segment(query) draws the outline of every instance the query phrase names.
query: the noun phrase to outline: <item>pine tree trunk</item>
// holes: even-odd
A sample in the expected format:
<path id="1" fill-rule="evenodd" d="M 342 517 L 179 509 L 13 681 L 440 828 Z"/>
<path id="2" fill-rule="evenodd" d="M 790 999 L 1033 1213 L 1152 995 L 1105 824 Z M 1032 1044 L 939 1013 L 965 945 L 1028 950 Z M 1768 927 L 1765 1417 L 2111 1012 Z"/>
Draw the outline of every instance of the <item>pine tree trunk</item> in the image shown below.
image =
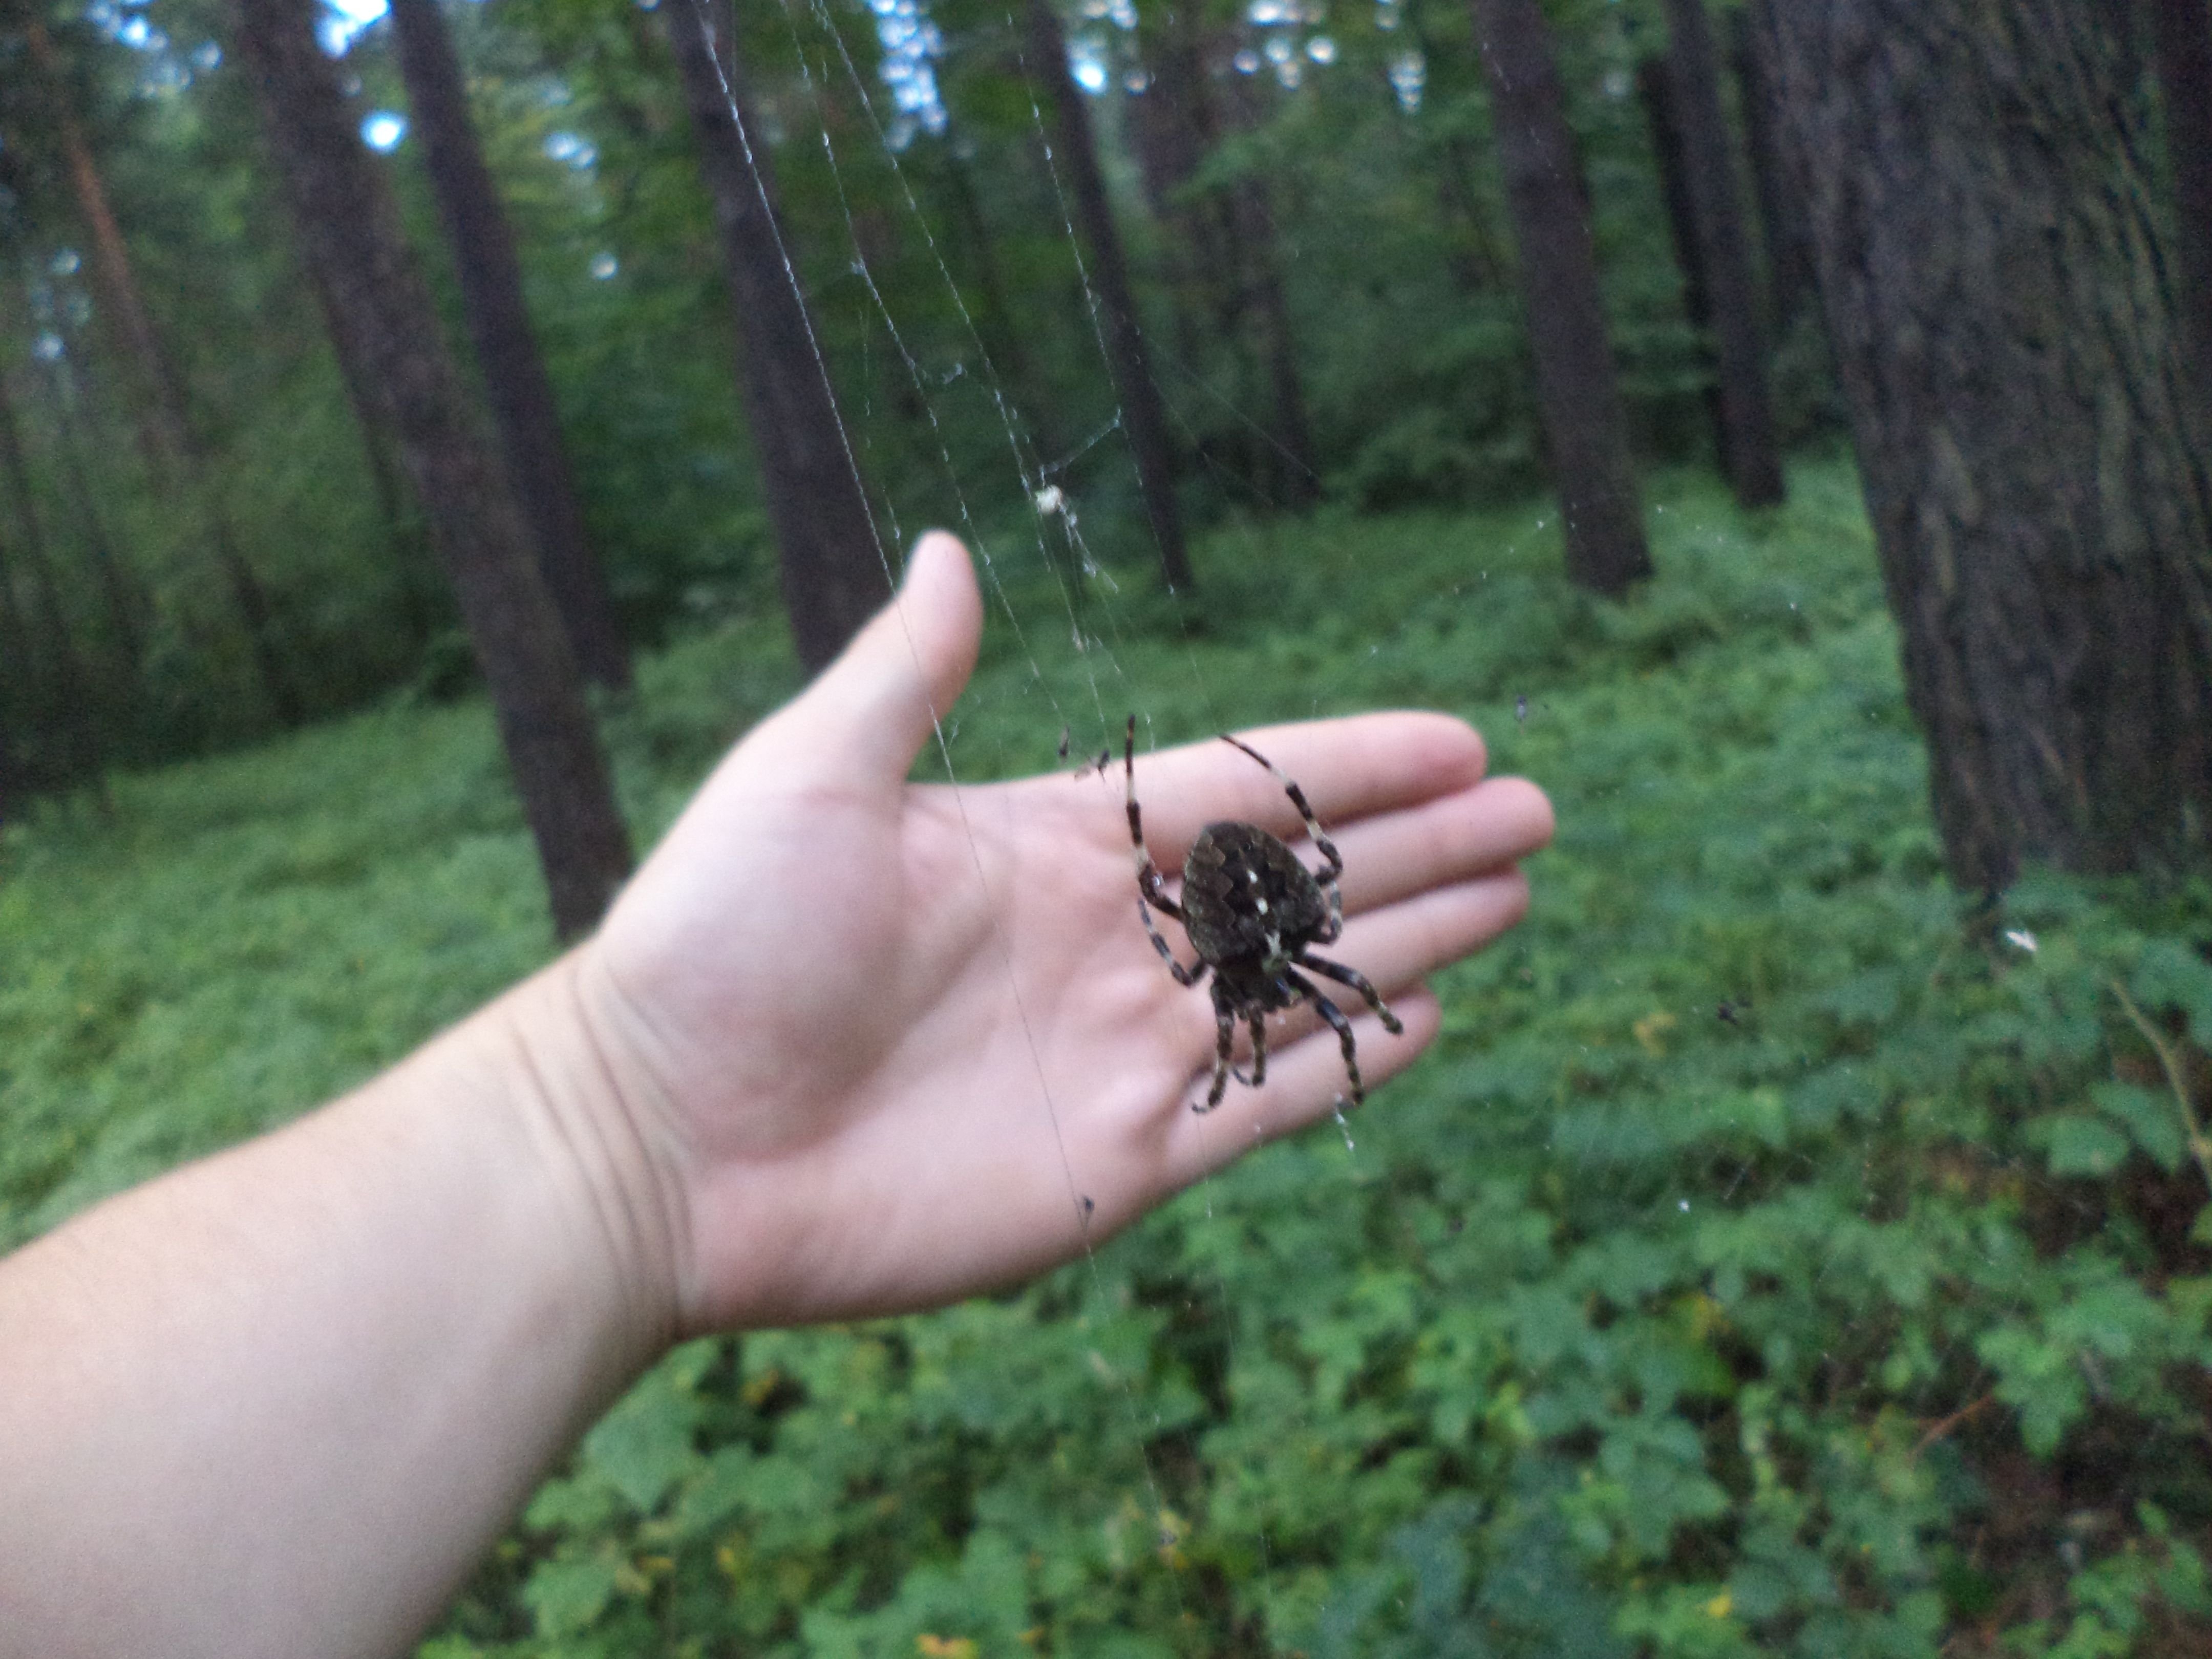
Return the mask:
<path id="1" fill-rule="evenodd" d="M 1768 13 L 1768 43 L 1788 143 L 1806 184 L 1823 300 L 1893 610 L 1899 623 L 1907 693 L 1929 742 L 1933 800 L 1952 878 L 1970 890 L 2001 889 L 2026 862 L 2110 872 L 2202 858 L 2212 818 L 2212 495 L 2191 425 L 2179 330 L 2140 165 L 2146 141 L 2122 46 L 2096 0 L 1795 0 Z"/>
<path id="2" fill-rule="evenodd" d="M 1711 313 L 1679 120 L 1676 115 L 1674 81 L 1666 58 L 1653 55 L 1639 62 L 1635 81 L 1650 134 L 1669 228 L 1670 242 L 1681 277 L 1684 315 L 1703 345 L 1711 337 Z M 1706 416 L 1725 467 L 1727 433 L 1717 376 L 1701 389 Z"/>
<path id="3" fill-rule="evenodd" d="M 1732 149 L 1720 98 L 1717 57 L 1703 0 L 1665 0 L 1670 30 L 1669 70 L 1716 352 L 1722 422 L 1723 465 L 1739 503 L 1747 507 L 1772 505 L 1784 500 L 1784 483 L 1766 380 L 1765 353 L 1757 314 L 1756 290 L 1742 220 Z"/>
<path id="4" fill-rule="evenodd" d="M 1616 597 L 1651 570 L 1620 395 L 1599 294 L 1594 247 L 1549 35 L 1538 0 L 1470 0 L 1491 94 L 1492 122 L 1515 235 L 1541 419 L 1561 504 L 1567 573 L 1577 585 Z"/>
<path id="5" fill-rule="evenodd" d="M 1778 337 L 1785 331 L 1814 293 L 1813 253 L 1799 191 L 1783 161 L 1776 131 L 1774 92 L 1757 43 L 1764 15 L 1772 0 L 1748 0 L 1729 14 L 1733 65 L 1739 82 L 1747 149 L 1766 256 L 1771 324 Z"/>
<path id="6" fill-rule="evenodd" d="M 52 714 L 67 748 L 69 779 L 74 782 L 98 782 L 101 778 L 102 761 L 92 684 L 79 656 L 62 607 L 57 580 L 21 447 L 12 399 L 0 376 L 0 472 L 13 499 L 18 544 L 28 572 L 45 655 L 52 665 Z"/>
<path id="7" fill-rule="evenodd" d="M 140 678 L 145 653 L 145 620 L 152 608 L 145 589 L 111 539 L 83 462 L 85 446 L 75 414 L 76 390 L 65 360 L 57 357 L 46 360 L 45 378 L 58 436 L 58 459 L 71 511 L 78 520 L 97 575 L 111 632 L 124 669 L 125 700 L 135 708 L 141 691 Z"/>
<path id="8" fill-rule="evenodd" d="M 1028 72 L 1042 84 L 1056 117 L 1054 160 L 1063 167 L 1073 194 L 1073 215 L 1091 255 L 1089 279 L 1096 298 L 1109 370 L 1120 401 L 1121 425 L 1131 447 L 1147 518 L 1170 587 L 1182 592 L 1194 586 L 1174 490 L 1173 462 L 1164 410 L 1153 381 L 1120 240 L 1097 156 L 1084 94 L 1069 70 L 1066 42 L 1050 0 L 1024 0 L 1028 32 Z"/>
<path id="9" fill-rule="evenodd" d="M 854 455 L 837 410 L 825 361 L 783 240 L 771 161 L 750 110 L 734 57 L 718 59 L 702 0 L 667 0 L 661 10 L 681 76 L 723 250 L 742 349 L 742 374 L 749 424 L 780 549 L 783 592 L 799 657 L 810 672 L 824 666 L 889 597 L 888 565 Z"/>
<path id="10" fill-rule="evenodd" d="M 539 567 L 586 678 L 614 691 L 627 691 L 632 684 L 630 657 L 611 593 L 589 539 L 560 426 L 557 404 L 526 310 L 520 264 L 510 228 L 469 116 L 465 81 L 436 0 L 389 0 L 410 111 L 453 256 L 465 313 L 510 480 L 536 543 Z"/>
<path id="11" fill-rule="evenodd" d="M 2205 0 L 2148 0 L 2153 16 L 2156 64 L 2163 109 L 2166 154 L 2172 185 L 2179 298 L 2200 418 L 2212 422 L 2212 18 Z"/>
<path id="12" fill-rule="evenodd" d="M 404 464 L 460 605 L 544 872 L 556 933 L 571 939 L 593 927 L 629 867 L 629 844 L 564 630 L 533 561 L 524 524 L 441 337 L 431 296 L 403 238 L 395 198 L 359 138 L 332 65 L 313 38 L 312 0 L 238 0 L 239 49 L 262 100 L 270 140 L 287 188 L 304 257 L 316 269 L 331 305 L 331 325 L 397 435 Z"/>
<path id="13" fill-rule="evenodd" d="M 119 356 L 134 369 L 141 384 L 132 403 L 139 419 L 140 443 L 161 488 L 181 495 L 199 520 L 235 605 L 270 710 L 282 725 L 297 725 L 305 714 L 302 696 L 283 650 L 265 588 L 238 547 L 213 470 L 192 427 L 183 386 L 159 340 L 138 288 L 132 263 L 94 158 L 70 107 L 54 49 L 43 25 L 33 17 L 24 32 L 52 114 L 75 197 L 93 244 L 94 279 Z"/>

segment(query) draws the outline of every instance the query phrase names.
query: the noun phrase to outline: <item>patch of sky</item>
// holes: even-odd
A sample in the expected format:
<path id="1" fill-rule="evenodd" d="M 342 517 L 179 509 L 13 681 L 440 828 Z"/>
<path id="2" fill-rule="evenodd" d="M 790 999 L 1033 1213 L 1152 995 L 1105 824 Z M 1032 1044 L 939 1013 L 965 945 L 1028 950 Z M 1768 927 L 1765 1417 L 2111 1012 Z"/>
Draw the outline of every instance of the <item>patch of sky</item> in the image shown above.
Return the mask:
<path id="1" fill-rule="evenodd" d="M 619 272 L 620 265 L 617 257 L 611 252 L 602 251 L 592 257 L 587 266 L 588 273 L 595 280 L 603 281 L 611 280 Z"/>
<path id="2" fill-rule="evenodd" d="M 1103 93 L 1109 83 L 1109 75 L 1102 45 L 1095 40 L 1079 36 L 1070 39 L 1068 46 L 1069 69 L 1073 80 L 1087 93 L 1096 94 Z"/>
<path id="3" fill-rule="evenodd" d="M 1083 0 L 1082 15 L 1086 18 L 1094 21 L 1109 20 L 1123 31 L 1134 31 L 1138 20 L 1133 0 Z"/>
<path id="4" fill-rule="evenodd" d="M 596 161 L 597 149 L 588 140 L 572 131 L 557 131 L 549 135 L 543 143 L 544 153 L 550 159 L 580 171 L 588 170 Z"/>
<path id="5" fill-rule="evenodd" d="M 371 149 L 386 154 L 395 149 L 404 138 L 408 125 L 405 118 L 393 112 L 377 110 L 363 119 L 361 129 L 362 139 Z"/>
<path id="6" fill-rule="evenodd" d="M 53 331 L 42 331 L 34 339 L 32 349 L 33 356 L 41 362 L 52 362 L 61 359 L 66 351 L 65 343 L 61 336 Z"/>
<path id="7" fill-rule="evenodd" d="M 327 0 L 318 15 L 318 35 L 325 52 L 334 58 L 343 57 L 356 38 L 386 15 L 386 0 Z"/>
<path id="8" fill-rule="evenodd" d="M 878 73 L 892 94 L 896 112 L 885 135 L 893 149 L 904 149 L 918 131 L 939 137 L 947 129 L 947 115 L 934 75 L 934 61 L 943 53 L 943 37 L 920 0 L 868 0 L 883 50 Z"/>
<path id="9" fill-rule="evenodd" d="M 1388 67 L 1388 77 L 1402 110 L 1410 114 L 1419 108 L 1426 76 L 1425 59 L 1420 51 L 1409 49 L 1394 56 Z"/>

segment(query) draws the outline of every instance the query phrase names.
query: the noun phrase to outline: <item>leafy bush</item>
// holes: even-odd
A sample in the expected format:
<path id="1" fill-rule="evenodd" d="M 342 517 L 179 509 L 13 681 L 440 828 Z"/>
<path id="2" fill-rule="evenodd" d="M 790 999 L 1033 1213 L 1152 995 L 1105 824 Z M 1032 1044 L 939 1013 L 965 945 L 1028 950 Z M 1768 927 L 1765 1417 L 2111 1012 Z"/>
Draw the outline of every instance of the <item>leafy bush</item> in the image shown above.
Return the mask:
<path id="1" fill-rule="evenodd" d="M 798 1654 L 2085 1655 L 2200 1651 L 2212 1632 L 2204 1379 L 2212 1354 L 2204 1049 L 2212 1046 L 2212 887 L 2033 878 L 1985 912 L 1944 886 L 1853 480 L 1822 465 L 1799 469 L 1790 507 L 1749 521 L 1689 481 L 1658 491 L 1657 581 L 1623 607 L 1593 606 L 1564 586 L 1540 514 L 1316 520 L 1223 533 L 1200 550 L 1201 599 L 1080 604 L 1001 557 L 1002 605 L 949 748 L 963 778 L 1046 767 L 1069 709 L 1135 705 L 1167 733 L 1402 699 L 1462 710 L 1559 805 L 1559 846 L 1535 862 L 1536 909 L 1516 934 L 1440 979 L 1447 1029 L 1434 1054 L 1356 1120 L 1257 1153 L 1079 1262 L 1018 1293 L 909 1320 L 693 1343 L 668 1358 L 593 1431 L 499 1547 L 425 1655 Z M 480 708 L 393 709 L 254 754 L 125 782 L 112 823 L 49 817 L 0 851 L 0 1224 L 14 1240 L 129 1178 L 273 1120 L 391 1058 L 543 953 L 543 908 Z M 664 823 L 706 759 L 795 682 L 772 622 L 738 620 L 661 656 L 612 726 L 635 817 Z M 1109 659 L 1042 643 L 1054 613 L 1113 641 Z"/>

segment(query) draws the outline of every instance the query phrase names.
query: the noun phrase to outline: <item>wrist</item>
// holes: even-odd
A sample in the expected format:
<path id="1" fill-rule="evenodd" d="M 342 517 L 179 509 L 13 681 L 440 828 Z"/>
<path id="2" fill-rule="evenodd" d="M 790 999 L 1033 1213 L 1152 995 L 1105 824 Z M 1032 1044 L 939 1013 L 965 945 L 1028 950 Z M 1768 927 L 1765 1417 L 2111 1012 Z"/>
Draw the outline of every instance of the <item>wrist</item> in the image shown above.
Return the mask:
<path id="1" fill-rule="evenodd" d="M 567 954 L 483 1011 L 487 1033 L 530 1146 L 566 1216 L 570 1236 L 584 1243 L 598 1264 L 592 1277 L 605 1287 L 611 1360 L 627 1373 L 641 1370 L 686 1334 L 688 1208 L 680 1176 L 680 1155 L 662 1114 L 653 1108 L 650 1082 L 623 1037 L 617 999 L 590 941 Z"/>

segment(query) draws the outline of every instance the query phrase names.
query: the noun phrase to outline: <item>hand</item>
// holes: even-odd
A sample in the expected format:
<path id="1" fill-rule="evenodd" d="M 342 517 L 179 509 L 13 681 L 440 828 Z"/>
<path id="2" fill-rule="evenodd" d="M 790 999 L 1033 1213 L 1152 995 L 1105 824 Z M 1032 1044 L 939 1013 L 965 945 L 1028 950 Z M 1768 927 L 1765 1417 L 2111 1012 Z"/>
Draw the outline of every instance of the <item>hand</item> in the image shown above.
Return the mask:
<path id="1" fill-rule="evenodd" d="M 1282 1018 L 1262 1090 L 1234 1085 L 1217 1111 L 1197 1115 L 1217 1040 L 1210 997 L 1175 983 L 1141 927 L 1120 772 L 957 788 L 908 783 L 908 769 L 974 666 L 981 605 L 963 549 L 939 533 L 918 545 L 900 594 L 803 696 L 758 727 L 720 764 L 576 961 L 576 986 L 611 1083 L 606 1103 L 646 1148 L 656 1188 L 647 1200 L 672 1227 L 677 1326 L 684 1331 L 834 1319 L 929 1306 L 1006 1284 L 1067 1259 L 1197 1177 L 1327 1113 L 1345 1085 L 1338 1040 L 1304 1010 Z M 1345 858 L 1346 933 L 1327 954 L 1368 973 L 1406 1025 L 1395 1037 L 1345 991 L 1370 1088 L 1412 1063 L 1439 1027 L 1422 975 L 1480 947 L 1520 919 L 1528 889 L 1514 862 L 1549 839 L 1550 805 L 1524 781 L 1486 779 L 1483 743 L 1465 724 L 1437 714 L 1395 714 L 1266 729 L 1250 740 L 1301 785 Z M 1238 817 L 1292 838 L 1299 816 L 1270 775 L 1226 744 L 1212 741 L 1139 760 L 1135 781 L 1152 856 L 1172 875 L 1205 822 Z M 1173 923 L 1163 925 L 1187 964 L 1193 956 Z"/>

